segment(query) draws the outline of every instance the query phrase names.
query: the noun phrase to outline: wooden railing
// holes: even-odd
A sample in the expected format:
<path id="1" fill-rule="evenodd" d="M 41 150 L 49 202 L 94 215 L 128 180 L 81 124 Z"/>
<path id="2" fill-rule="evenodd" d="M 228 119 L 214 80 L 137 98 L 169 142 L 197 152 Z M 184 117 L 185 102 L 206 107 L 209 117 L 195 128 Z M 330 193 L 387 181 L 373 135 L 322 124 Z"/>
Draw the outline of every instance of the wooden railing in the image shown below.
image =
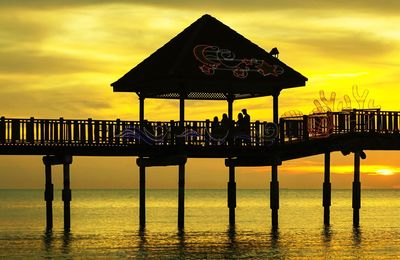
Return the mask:
<path id="1" fill-rule="evenodd" d="M 203 121 L 185 121 L 183 129 L 178 121 L 161 122 L 151 122 L 145 121 L 141 127 L 140 121 L 123 121 L 118 119 L 114 121 L 107 120 L 79 119 L 37 119 L 33 118 L 27 119 L 10 118 L 0 117 L 0 144 L 7 145 L 79 145 L 84 146 L 103 145 L 134 145 L 138 144 L 157 145 L 175 145 L 179 144 L 192 145 L 225 145 L 232 144 L 252 146 L 259 146 L 268 145 L 275 141 L 276 136 L 269 133 L 265 134 L 268 123 L 256 121 L 251 123 L 247 131 L 237 131 L 238 127 L 235 124 L 228 128 L 224 129 L 221 127 L 213 127 L 209 120 Z"/>
<path id="2" fill-rule="evenodd" d="M 239 129 L 238 125 L 234 123 L 228 127 L 213 127 L 211 121 L 185 121 L 183 128 L 178 121 L 160 122 L 144 122 L 142 126 L 138 121 L 106 120 L 78 119 L 38 119 L 32 118 L 26 119 L 0 117 L 0 145 L 59 145 L 102 146 L 135 145 L 139 144 L 150 145 L 176 145 L 181 144 L 199 146 L 232 145 L 255 146 L 269 146 L 279 142 L 284 143 L 296 142 L 319 138 L 325 138 L 334 135 L 353 133 L 368 133 L 395 134 L 399 133 L 400 112 L 392 112 L 376 110 L 345 110 L 340 112 L 331 112 L 294 117 L 281 118 L 278 126 L 271 123 L 257 121 L 250 123 L 250 127 Z"/>
<path id="3" fill-rule="evenodd" d="M 373 110 L 357 110 L 344 110 L 340 112 L 335 112 L 319 113 L 297 117 L 293 117 L 281 118 L 280 123 L 280 139 L 281 143 L 297 141 L 306 141 L 310 139 L 321 138 L 325 138 L 334 135 L 352 133 L 368 133 L 391 134 L 398 134 L 400 127 L 399 122 L 400 116 L 400 112 L 379 111 L 379 109 Z"/>

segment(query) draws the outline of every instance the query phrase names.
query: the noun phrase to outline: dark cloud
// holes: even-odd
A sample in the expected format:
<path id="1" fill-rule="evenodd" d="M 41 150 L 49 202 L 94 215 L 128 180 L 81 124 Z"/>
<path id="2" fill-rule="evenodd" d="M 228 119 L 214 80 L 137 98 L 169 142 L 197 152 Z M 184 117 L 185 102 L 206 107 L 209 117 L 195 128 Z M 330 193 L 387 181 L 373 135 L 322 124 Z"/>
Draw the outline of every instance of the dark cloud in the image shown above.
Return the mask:
<path id="1" fill-rule="evenodd" d="M 397 14 L 400 9 L 400 1 L 396 0 L 385 0 L 385 2 L 373 0 L 354 0 L 350 1 L 346 0 L 327 1 L 315 0 L 303 0 L 305 1 L 293 0 L 267 1 L 263 0 L 244 1 L 240 0 L 223 0 L 219 1 L 211 0 L 196 1 L 176 0 L 137 0 L 133 1 L 127 0 L 117 0 L 111 2 L 114 4 L 120 3 L 129 4 L 138 4 L 157 7 L 181 9 L 204 10 L 210 10 L 249 11 L 270 10 L 272 11 L 290 9 L 305 10 L 339 10 L 351 10 L 357 12 L 373 12 Z M 42 0 L 38 1 L 26 0 L 0 0 L 0 6 L 8 7 L 51 8 L 57 8 L 110 4 L 110 0 Z"/>

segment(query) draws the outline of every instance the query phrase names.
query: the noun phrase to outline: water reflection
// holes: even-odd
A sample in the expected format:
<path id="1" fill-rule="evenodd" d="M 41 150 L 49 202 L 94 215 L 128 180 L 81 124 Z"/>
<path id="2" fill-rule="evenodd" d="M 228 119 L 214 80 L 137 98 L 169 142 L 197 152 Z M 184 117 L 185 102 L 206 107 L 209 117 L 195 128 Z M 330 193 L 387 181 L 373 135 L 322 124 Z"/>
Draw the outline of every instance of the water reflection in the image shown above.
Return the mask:
<path id="1" fill-rule="evenodd" d="M 361 246 L 362 238 L 362 232 L 360 227 L 354 227 L 353 230 L 353 242 L 355 247 L 359 247 Z"/>
<path id="2" fill-rule="evenodd" d="M 146 258 L 148 257 L 148 253 L 146 248 L 147 242 L 146 230 L 144 228 L 140 228 L 139 231 L 138 236 L 139 234 L 138 247 L 138 257 L 141 258 Z"/>
<path id="3" fill-rule="evenodd" d="M 47 228 L 43 235 L 42 240 L 45 250 L 47 253 L 51 253 L 53 249 L 54 238 L 52 230 L 49 230 Z"/>
<path id="4" fill-rule="evenodd" d="M 178 245 L 178 254 L 180 259 L 184 259 L 185 255 L 186 248 L 185 233 L 183 229 L 179 229 L 178 234 L 177 232 Z"/>
<path id="5" fill-rule="evenodd" d="M 72 240 L 72 235 L 70 231 L 69 230 L 65 230 L 63 233 L 62 238 L 62 253 L 65 255 L 69 255 L 70 253 L 70 248 Z"/>
<path id="6" fill-rule="evenodd" d="M 271 250 L 270 250 L 272 258 L 280 258 L 284 257 L 282 255 L 279 238 L 280 234 L 278 229 L 276 228 L 272 228 L 270 234 L 270 246 Z"/>
<path id="7" fill-rule="evenodd" d="M 228 247 L 233 248 L 237 247 L 236 246 L 236 227 L 233 225 L 229 225 L 227 231 L 228 243 Z"/>
<path id="8" fill-rule="evenodd" d="M 332 231 L 330 226 L 328 226 L 324 225 L 323 227 L 322 234 L 322 238 L 323 242 L 327 248 L 328 246 L 329 248 L 332 238 Z"/>
<path id="9" fill-rule="evenodd" d="M 229 225 L 226 232 L 227 241 L 225 245 L 225 250 L 223 251 L 224 257 L 224 258 L 229 259 L 237 258 L 236 257 L 236 253 L 238 249 L 236 227 L 233 225 Z"/>

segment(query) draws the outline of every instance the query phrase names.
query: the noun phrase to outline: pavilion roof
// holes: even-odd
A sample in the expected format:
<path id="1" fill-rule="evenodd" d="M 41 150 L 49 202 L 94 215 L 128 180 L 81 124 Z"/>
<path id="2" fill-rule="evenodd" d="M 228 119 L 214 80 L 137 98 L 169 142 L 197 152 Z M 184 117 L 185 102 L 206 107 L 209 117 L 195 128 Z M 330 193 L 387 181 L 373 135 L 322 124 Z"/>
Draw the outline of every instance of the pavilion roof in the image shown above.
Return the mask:
<path id="1" fill-rule="evenodd" d="M 118 80 L 111 84 L 115 92 L 135 92 L 140 96 L 148 98 L 178 98 L 182 95 L 185 99 L 202 99 L 223 100 L 229 97 L 237 99 L 272 95 L 286 88 L 305 86 L 307 78 L 291 68 L 261 48 L 210 15 L 204 15 L 144 60 Z"/>

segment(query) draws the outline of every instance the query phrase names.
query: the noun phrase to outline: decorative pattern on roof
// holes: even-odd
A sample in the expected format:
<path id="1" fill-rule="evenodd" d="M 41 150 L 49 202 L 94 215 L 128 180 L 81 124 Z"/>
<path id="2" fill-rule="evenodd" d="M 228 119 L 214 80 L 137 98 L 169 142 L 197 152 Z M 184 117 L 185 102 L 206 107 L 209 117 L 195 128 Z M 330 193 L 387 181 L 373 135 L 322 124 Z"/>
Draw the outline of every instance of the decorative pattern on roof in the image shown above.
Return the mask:
<path id="1" fill-rule="evenodd" d="M 238 78 L 247 78 L 249 72 L 257 72 L 263 76 L 272 76 L 276 77 L 284 73 L 284 69 L 278 65 L 272 65 L 264 60 L 257 59 L 253 58 L 236 58 L 236 54 L 228 49 L 222 49 L 217 46 L 205 45 L 198 45 L 194 47 L 193 52 L 196 59 L 203 64 L 198 67 L 202 72 L 207 75 L 214 75 L 216 70 L 232 71 L 234 76 Z"/>

